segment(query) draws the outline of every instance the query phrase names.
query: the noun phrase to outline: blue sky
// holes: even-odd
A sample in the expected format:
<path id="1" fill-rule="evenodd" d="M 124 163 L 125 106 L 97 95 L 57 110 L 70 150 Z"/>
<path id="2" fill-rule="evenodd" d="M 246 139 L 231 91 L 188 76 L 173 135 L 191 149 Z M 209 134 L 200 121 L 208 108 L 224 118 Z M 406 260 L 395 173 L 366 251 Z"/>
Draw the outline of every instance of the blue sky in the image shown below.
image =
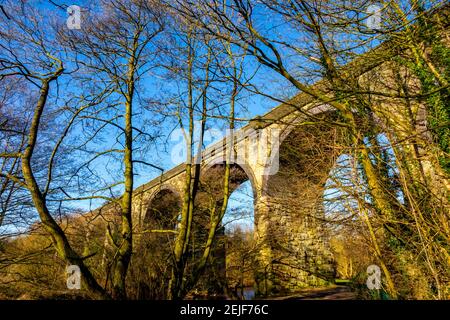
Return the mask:
<path id="1" fill-rule="evenodd" d="M 159 134 L 161 138 L 152 143 L 140 146 L 141 150 L 135 157 L 168 170 L 179 163 L 171 158 L 172 149 L 180 144 L 180 140 L 170 140 L 171 131 L 177 128 L 176 121 L 172 118 L 157 126 L 150 127 L 150 132 Z M 177 85 L 171 81 L 158 76 L 157 71 L 147 73 L 140 83 L 140 96 L 152 100 L 164 100 L 164 95 L 185 90 L 182 85 Z M 296 92 L 288 82 L 267 68 L 261 67 L 252 82 L 267 94 L 272 94 L 281 99 L 294 96 Z M 270 32 L 274 38 L 284 39 L 293 42 L 297 41 L 302 45 L 308 47 L 307 38 L 290 27 L 282 20 L 272 20 L 268 21 L 263 12 L 257 12 L 257 26 L 261 28 L 262 32 Z M 239 98 L 238 115 L 243 118 L 251 118 L 265 113 L 279 104 L 264 97 L 244 92 Z M 121 169 L 117 161 L 105 157 L 101 157 L 92 163 L 92 170 L 105 179 L 104 185 L 120 179 Z M 112 148 L 120 148 L 120 139 L 117 140 L 114 130 L 106 129 L 98 141 L 90 143 L 88 147 L 98 150 L 106 150 Z M 45 13 L 47 18 L 65 24 L 67 17 L 65 10 L 46 1 L 35 1 Z M 156 120 L 154 114 L 146 110 L 145 100 L 138 100 L 136 104 L 135 125 L 138 127 Z M 160 171 L 147 167 L 136 165 L 135 188 L 158 176 Z M 286 54 L 286 64 L 301 76 L 305 67 L 315 68 L 307 60 Z M 241 190 L 237 190 L 230 201 L 229 211 L 233 211 L 241 203 L 248 193 L 248 182 Z M 54 1 L 61 5 L 79 5 L 83 10 L 98 11 L 95 1 Z M 102 201 L 84 202 L 78 201 L 73 205 L 85 210 L 89 210 L 101 205 Z M 251 75 L 257 67 L 254 58 L 247 57 L 246 62 L 246 72 Z M 224 131 L 227 126 L 226 122 L 216 122 L 209 123 L 211 127 Z M 77 143 L 77 137 L 84 134 L 78 126 L 72 133 L 74 137 L 69 143 Z M 62 80 L 60 84 L 62 88 L 70 88 L 70 84 Z M 336 38 L 344 42 L 352 40 L 341 35 Z M 115 187 L 116 194 L 120 194 L 122 187 Z M 308 82 L 312 82 L 319 77 L 310 77 Z M 246 123 L 237 123 L 238 128 Z M 55 101 L 57 105 L 65 101 Z M 205 141 L 211 143 L 215 141 Z M 80 153 L 80 157 L 84 156 Z"/>

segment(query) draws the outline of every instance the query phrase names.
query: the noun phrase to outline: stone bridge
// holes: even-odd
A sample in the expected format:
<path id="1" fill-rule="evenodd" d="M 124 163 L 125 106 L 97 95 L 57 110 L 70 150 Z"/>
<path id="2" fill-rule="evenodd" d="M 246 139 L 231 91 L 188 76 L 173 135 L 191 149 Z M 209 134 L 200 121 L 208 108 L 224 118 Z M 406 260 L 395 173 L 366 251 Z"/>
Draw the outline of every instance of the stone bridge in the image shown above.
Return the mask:
<path id="1" fill-rule="evenodd" d="M 325 212 L 324 203 L 325 184 L 337 159 L 345 150 L 347 145 L 344 130 L 331 123 L 337 115 L 333 108 L 313 98 L 309 94 L 302 93 L 262 116 L 256 118 L 243 127 L 203 150 L 197 161 L 201 161 L 201 193 L 207 193 L 208 188 L 216 193 L 216 201 L 220 202 L 222 194 L 220 184 L 225 161 L 233 164 L 232 191 L 245 181 L 250 181 L 253 192 L 254 205 L 255 239 L 258 244 L 258 271 L 255 275 L 258 293 L 265 294 L 284 291 L 295 291 L 302 287 L 324 285 L 335 276 L 334 261 L 329 249 L 328 237 L 322 224 Z M 165 219 L 172 220 L 177 216 L 185 179 L 185 164 L 181 164 L 137 189 L 134 194 L 134 220 L 140 229 L 147 223 L 156 223 Z M 360 79 L 360 86 L 369 90 L 392 90 L 386 86 L 373 88 L 373 84 L 391 84 L 394 76 L 390 62 L 386 60 L 394 48 L 388 42 L 356 59 L 344 67 L 346 75 Z M 312 86 L 326 92 L 330 87 L 324 79 Z M 197 202 L 208 202 L 208 198 L 199 194 Z M 173 227 L 174 223 L 163 223 L 164 227 Z M 384 101 L 373 101 L 383 107 Z M 388 116 L 395 114 L 395 107 L 389 106 L 393 110 Z M 384 119 L 376 119 L 381 126 Z M 202 226 L 200 218 L 196 222 Z"/>
<path id="2" fill-rule="evenodd" d="M 216 201 L 220 202 L 223 190 L 212 185 L 222 182 L 224 163 L 228 160 L 233 166 L 233 174 L 231 178 L 232 191 L 245 181 L 250 181 L 253 192 L 254 205 L 255 239 L 258 244 L 258 271 L 255 275 L 258 293 L 265 294 L 284 291 L 295 291 L 302 287 L 324 285 L 334 277 L 334 261 L 329 249 L 327 234 L 321 223 L 324 216 L 324 198 L 325 184 L 337 158 L 344 152 L 335 145 L 345 146 L 345 136 L 342 130 L 330 122 L 337 116 L 333 109 L 308 95 L 303 92 L 268 113 L 251 121 L 245 126 L 204 149 L 196 161 L 201 161 L 201 189 L 197 202 L 208 202 L 208 197 L 200 195 L 209 189 L 216 193 Z M 185 178 L 185 164 L 180 164 L 137 189 L 134 194 L 133 212 L 136 228 L 141 228 L 150 223 L 160 226 L 172 228 L 179 212 Z M 349 76 L 365 77 L 364 83 L 371 84 L 371 77 L 391 77 L 385 71 L 384 60 L 390 47 L 384 44 L 346 66 Z M 323 80 L 313 85 L 323 90 L 328 86 Z M 200 218 L 196 222 L 202 226 Z"/>
<path id="3" fill-rule="evenodd" d="M 322 223 L 325 212 L 324 203 L 325 184 L 337 159 L 346 150 L 346 139 L 344 131 L 330 122 L 338 115 L 333 108 L 316 100 L 307 94 L 302 93 L 267 113 L 251 121 L 243 127 L 203 150 L 196 159 L 201 165 L 201 177 L 200 190 L 197 196 L 195 224 L 197 229 L 204 227 L 202 217 L 202 206 L 207 206 L 212 194 L 216 202 L 220 202 L 222 196 L 223 164 L 227 161 L 232 164 L 231 192 L 245 181 L 251 181 L 254 203 L 255 238 L 258 252 L 258 263 L 255 278 L 258 293 L 263 294 L 285 291 L 295 291 L 302 287 L 323 285 L 333 279 L 335 271 L 333 258 L 329 250 L 328 237 Z M 147 227 L 175 228 L 183 194 L 186 165 L 182 163 L 135 190 L 133 197 L 133 219 L 135 231 Z M 397 50 L 388 41 L 375 49 L 359 57 L 344 67 L 344 73 L 351 78 L 357 78 L 361 89 L 392 92 L 392 84 L 396 78 L 391 58 Z M 381 109 L 373 115 L 381 128 L 384 122 L 394 126 L 402 118 L 402 105 L 389 104 L 381 98 L 374 97 L 373 107 Z M 423 126 L 424 115 L 420 105 L 414 105 L 417 127 Z M 312 86 L 330 92 L 326 81 L 322 80 Z M 224 273 L 223 260 L 219 259 L 219 268 Z"/>
<path id="4" fill-rule="evenodd" d="M 231 192 L 244 182 L 249 180 L 253 189 L 255 234 L 258 250 L 259 270 L 255 276 L 258 292 L 262 294 L 284 291 L 294 291 L 301 287 L 323 285 L 334 276 L 333 260 L 328 248 L 326 235 L 317 221 L 324 214 L 323 199 L 325 183 L 338 155 L 331 145 L 340 138 L 338 130 L 328 125 L 310 125 L 311 119 L 304 114 L 326 119 L 332 116 L 331 108 L 325 105 L 318 105 L 305 96 L 296 96 L 296 105 L 303 103 L 300 109 L 292 106 L 283 105 L 227 136 L 220 141 L 206 148 L 195 161 L 201 161 L 201 191 L 197 197 L 197 202 L 208 202 L 207 191 L 213 189 L 219 203 L 223 192 L 221 189 L 223 164 L 227 161 L 232 164 Z M 141 228 L 149 224 L 160 227 L 174 226 L 170 222 L 178 214 L 185 182 L 185 164 L 183 163 L 168 171 L 137 189 L 134 194 L 133 207 L 134 220 Z"/>

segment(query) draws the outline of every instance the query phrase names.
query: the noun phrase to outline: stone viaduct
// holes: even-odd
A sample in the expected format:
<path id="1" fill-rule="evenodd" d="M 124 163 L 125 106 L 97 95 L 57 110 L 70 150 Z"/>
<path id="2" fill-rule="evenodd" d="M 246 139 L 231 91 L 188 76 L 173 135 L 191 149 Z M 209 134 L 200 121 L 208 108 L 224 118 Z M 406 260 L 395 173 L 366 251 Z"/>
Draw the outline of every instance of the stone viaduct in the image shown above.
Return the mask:
<path id="1" fill-rule="evenodd" d="M 302 287 L 325 285 L 334 275 L 334 262 L 330 251 L 326 232 L 322 225 L 325 210 L 324 205 L 325 184 L 336 161 L 343 151 L 334 146 L 338 145 L 345 146 L 343 130 L 330 123 L 337 115 L 332 107 L 317 100 L 305 93 L 301 93 L 262 116 L 254 119 L 240 129 L 204 149 L 201 155 L 201 177 L 206 184 L 221 176 L 220 169 L 227 159 L 235 169 L 232 179 L 233 190 L 248 179 L 252 185 L 254 204 L 255 235 L 259 250 L 257 271 L 255 278 L 258 294 L 268 294 L 279 291 L 294 291 Z M 134 220 L 138 228 L 155 218 L 150 217 L 157 212 L 169 212 L 169 216 L 177 213 L 172 207 L 178 203 L 182 196 L 185 177 L 185 164 L 180 164 L 137 189 L 134 194 L 133 207 Z M 392 77 L 386 66 L 386 59 L 392 56 L 389 51 L 394 50 L 388 43 L 384 43 L 376 49 L 359 57 L 343 68 L 348 76 L 362 79 L 363 85 L 369 86 L 373 83 L 390 83 L 385 79 Z M 322 80 L 312 86 L 325 91 L 329 89 L 326 81 Z"/>
<path id="2" fill-rule="evenodd" d="M 280 291 L 293 291 L 301 287 L 323 285 L 334 276 L 333 259 L 329 250 L 326 236 L 317 220 L 324 214 L 323 199 L 325 184 L 334 163 L 339 154 L 323 141 L 336 141 L 339 137 L 339 132 L 330 126 L 310 126 L 310 120 L 305 114 L 319 117 L 330 116 L 331 107 L 316 103 L 303 94 L 295 98 L 296 105 L 302 105 L 301 109 L 286 105 L 281 105 L 270 112 L 203 150 L 201 158 L 201 176 L 204 181 L 211 181 L 211 174 L 220 176 L 220 169 L 227 159 L 233 164 L 232 189 L 236 189 L 242 183 L 249 180 L 253 189 L 254 209 L 255 235 L 259 250 L 259 270 L 255 277 L 258 292 L 262 294 Z M 181 164 L 137 189 L 134 194 L 133 209 L 134 220 L 141 227 L 157 212 L 165 212 L 169 215 L 173 214 L 174 199 L 181 201 L 185 180 L 185 164 Z"/>
<path id="3" fill-rule="evenodd" d="M 334 277 L 334 261 L 329 249 L 327 234 L 320 221 L 324 216 L 324 198 L 325 184 L 333 167 L 342 151 L 336 145 L 345 146 L 345 135 L 341 129 L 329 122 L 336 117 L 336 112 L 329 106 L 305 93 L 301 93 L 262 116 L 254 119 L 240 129 L 204 149 L 197 161 L 201 161 L 201 178 L 204 184 L 219 179 L 223 164 L 227 161 L 233 164 L 232 189 L 236 188 L 248 179 L 252 185 L 254 204 L 255 237 L 258 244 L 258 264 L 255 276 L 257 292 L 264 294 L 279 291 L 294 291 L 301 287 L 322 285 Z M 133 220 L 137 229 L 162 217 L 151 217 L 158 211 L 172 218 L 176 215 L 183 193 L 185 178 L 185 164 L 180 164 L 136 189 L 133 196 Z M 375 49 L 359 57 L 344 67 L 345 74 L 351 78 L 357 78 L 362 89 L 382 91 L 391 89 L 389 85 L 382 88 L 382 84 L 391 84 L 394 76 L 390 59 L 398 49 L 386 42 Z M 397 111 L 396 105 L 388 105 L 382 100 L 373 102 L 386 111 L 386 117 L 377 119 L 382 127 L 384 121 L 395 123 L 401 115 L 401 105 Z M 327 92 L 328 84 L 322 80 L 312 86 Z M 422 113 L 418 112 L 417 126 L 421 126 Z"/>
<path id="4" fill-rule="evenodd" d="M 336 115 L 331 107 L 316 100 L 307 94 L 301 93 L 289 101 L 275 108 L 266 114 L 251 121 L 245 126 L 204 149 L 201 155 L 201 176 L 204 182 L 213 181 L 211 175 L 220 176 L 220 169 L 227 159 L 234 166 L 232 189 L 249 180 L 253 189 L 254 207 L 255 235 L 259 250 L 257 271 L 255 278 L 257 293 L 268 294 L 279 291 L 294 291 L 302 287 L 323 285 L 334 277 L 334 263 L 329 247 L 327 236 L 320 222 L 324 216 L 324 196 L 325 184 L 340 152 L 333 147 L 344 139 L 341 131 L 334 126 L 326 123 Z M 178 214 L 174 208 L 181 200 L 185 178 L 185 164 L 180 164 L 135 190 L 133 204 L 133 220 L 140 229 L 148 222 L 156 219 L 155 212 L 166 212 L 169 216 Z M 369 71 L 379 77 L 378 69 L 386 56 L 386 48 L 380 47 L 368 56 L 355 60 L 348 68 L 349 72 L 357 72 L 361 75 Z M 323 120 L 312 123 L 311 117 Z M 324 80 L 314 86 L 324 86 Z"/>

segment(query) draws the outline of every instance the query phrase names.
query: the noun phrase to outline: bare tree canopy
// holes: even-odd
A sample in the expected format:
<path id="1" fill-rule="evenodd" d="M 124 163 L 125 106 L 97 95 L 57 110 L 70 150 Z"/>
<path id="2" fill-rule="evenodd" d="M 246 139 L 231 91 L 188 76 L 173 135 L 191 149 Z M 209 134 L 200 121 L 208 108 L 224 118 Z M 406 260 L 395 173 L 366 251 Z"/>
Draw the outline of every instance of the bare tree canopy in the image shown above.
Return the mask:
<path id="1" fill-rule="evenodd" d="M 310 290 L 343 290 L 352 299 L 450 299 L 450 91 L 449 6 L 445 1 L 245 0 L 86 0 L 75 6 L 62 1 L 5 1 L 0 6 L 0 299 L 187 299 L 219 297 L 233 299 L 301 295 Z"/>

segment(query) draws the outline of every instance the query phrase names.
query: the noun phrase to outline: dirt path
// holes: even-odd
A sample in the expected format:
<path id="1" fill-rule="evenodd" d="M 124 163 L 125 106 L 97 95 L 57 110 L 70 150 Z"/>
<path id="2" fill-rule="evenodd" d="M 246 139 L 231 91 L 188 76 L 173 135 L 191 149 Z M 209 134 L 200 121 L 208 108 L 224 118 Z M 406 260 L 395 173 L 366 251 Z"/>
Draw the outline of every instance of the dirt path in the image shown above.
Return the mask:
<path id="1" fill-rule="evenodd" d="M 349 300 L 356 299 L 355 295 L 348 287 L 344 286 L 335 286 L 337 287 L 319 288 L 311 288 L 303 290 L 295 294 L 287 296 L 272 298 L 274 300 Z"/>

